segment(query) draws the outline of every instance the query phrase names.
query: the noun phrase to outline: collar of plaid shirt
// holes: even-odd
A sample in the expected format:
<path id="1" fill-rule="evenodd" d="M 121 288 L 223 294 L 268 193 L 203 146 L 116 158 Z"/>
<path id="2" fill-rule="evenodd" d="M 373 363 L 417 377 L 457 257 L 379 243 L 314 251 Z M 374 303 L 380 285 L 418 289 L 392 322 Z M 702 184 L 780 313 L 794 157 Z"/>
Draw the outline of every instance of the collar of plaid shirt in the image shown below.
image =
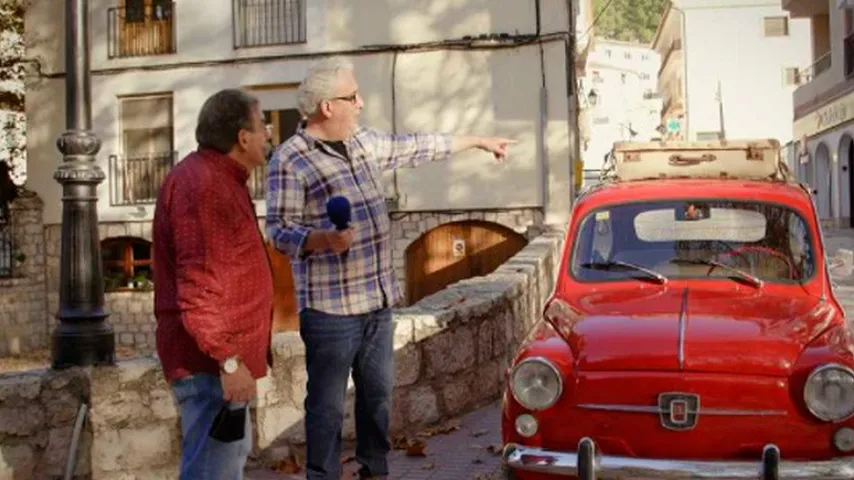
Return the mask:
<path id="1" fill-rule="evenodd" d="M 299 308 L 310 308 L 337 315 L 359 315 L 394 305 L 401 296 L 394 272 L 391 227 L 381 176 L 382 171 L 446 158 L 450 155 L 451 137 L 445 134 L 420 134 L 394 135 L 360 127 L 351 138 L 344 142 L 350 155 L 348 159 L 300 129 L 272 154 L 268 168 L 267 199 L 267 232 L 277 249 L 287 254 L 291 259 Z M 337 194 L 348 198 L 352 207 L 353 244 L 347 253 L 339 255 L 328 251 L 305 253 L 301 247 L 311 229 L 334 229 L 326 213 L 326 201 Z"/>

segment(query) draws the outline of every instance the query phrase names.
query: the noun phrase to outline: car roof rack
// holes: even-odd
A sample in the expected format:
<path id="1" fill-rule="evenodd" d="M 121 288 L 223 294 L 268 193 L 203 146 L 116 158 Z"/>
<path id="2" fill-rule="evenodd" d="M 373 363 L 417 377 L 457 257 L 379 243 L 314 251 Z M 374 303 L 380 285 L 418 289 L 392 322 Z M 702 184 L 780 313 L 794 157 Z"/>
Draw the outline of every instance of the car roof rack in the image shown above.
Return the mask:
<path id="1" fill-rule="evenodd" d="M 631 142 L 617 142 L 605 159 L 600 175 L 600 183 L 606 183 L 658 179 L 731 179 L 763 181 L 785 183 L 798 183 L 786 163 L 780 156 L 780 143 L 773 138 L 752 140 L 727 140 L 696 142 L 671 141 Z"/>

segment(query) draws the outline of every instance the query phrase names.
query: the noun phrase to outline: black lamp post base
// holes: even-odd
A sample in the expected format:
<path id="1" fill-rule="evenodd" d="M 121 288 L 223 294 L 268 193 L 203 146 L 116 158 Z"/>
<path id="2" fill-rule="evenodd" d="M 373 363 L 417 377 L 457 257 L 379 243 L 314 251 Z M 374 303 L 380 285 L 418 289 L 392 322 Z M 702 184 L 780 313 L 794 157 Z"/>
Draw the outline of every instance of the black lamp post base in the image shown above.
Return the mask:
<path id="1" fill-rule="evenodd" d="M 111 326 L 102 322 L 93 323 L 60 324 L 52 334 L 52 369 L 63 369 L 75 366 L 107 366 L 115 364 L 115 335 Z"/>

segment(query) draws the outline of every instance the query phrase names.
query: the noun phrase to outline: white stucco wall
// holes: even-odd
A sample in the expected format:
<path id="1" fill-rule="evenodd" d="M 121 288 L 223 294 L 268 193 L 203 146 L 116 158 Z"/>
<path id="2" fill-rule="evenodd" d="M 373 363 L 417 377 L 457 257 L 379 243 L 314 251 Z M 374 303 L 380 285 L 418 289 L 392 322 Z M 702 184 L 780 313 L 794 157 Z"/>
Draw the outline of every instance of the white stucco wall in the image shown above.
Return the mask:
<path id="1" fill-rule="evenodd" d="M 173 99 L 174 144 L 180 158 L 194 148 L 193 132 L 198 108 L 207 96 L 222 88 L 299 82 L 314 59 L 292 57 L 298 54 L 344 51 L 368 45 L 426 42 L 485 33 L 535 33 L 534 3 L 509 0 L 408 0 L 366 0 L 355 3 L 350 0 L 326 0 L 308 3 L 308 38 L 306 44 L 234 50 L 232 42 L 231 0 L 176 2 L 177 54 L 107 60 L 106 10 L 113 2 L 94 0 L 90 2 L 92 33 L 93 128 L 103 142 L 97 163 L 108 172 L 108 155 L 120 153 L 119 96 L 171 92 Z M 425 166 L 414 171 L 398 171 L 402 210 L 453 210 L 545 206 L 547 221 L 562 222 L 568 216 L 570 201 L 569 108 L 567 99 L 565 52 L 562 40 L 543 44 L 547 101 L 542 109 L 539 48 L 534 44 L 493 51 L 438 51 L 400 54 L 397 63 L 397 131 L 434 130 L 518 138 L 507 164 L 497 167 L 491 156 L 482 152 L 467 152 L 446 163 Z M 64 79 L 56 77 L 32 79 L 27 93 L 29 186 L 45 200 L 44 219 L 47 224 L 60 222 L 61 192 L 52 175 L 61 159 L 54 141 L 64 129 Z M 391 52 L 352 55 L 365 101 L 364 124 L 391 129 Z M 64 69 L 61 44 L 64 16 L 54 0 L 38 0 L 28 12 L 27 23 L 40 25 L 31 41 L 29 56 L 42 59 L 42 71 L 50 76 Z M 100 221 L 143 221 L 152 218 L 152 206 L 111 207 L 106 182 L 99 189 Z M 569 25 L 565 2 L 543 2 L 542 33 L 565 31 Z M 264 101 L 288 103 L 288 94 Z M 546 112 L 545 132 L 540 131 L 540 115 Z M 543 153 L 537 142 L 541 135 L 546 139 Z M 263 213 L 263 202 L 257 203 L 259 213 Z M 234 63 L 236 58 L 253 59 Z"/>
<path id="2" fill-rule="evenodd" d="M 685 13 L 684 59 L 686 63 L 688 127 L 689 138 L 695 138 L 697 132 L 718 131 L 720 127 L 718 104 L 716 100 L 717 85 L 720 81 L 724 110 L 724 121 L 727 138 L 734 139 L 773 137 L 786 144 L 792 137 L 793 103 L 792 96 L 795 87 L 785 85 L 784 70 L 791 67 L 802 67 L 811 63 L 810 25 L 807 19 L 789 19 L 789 35 L 781 37 L 765 37 L 763 31 L 763 18 L 770 16 L 787 16 L 779 1 L 757 0 L 683 0 L 676 2 Z"/>

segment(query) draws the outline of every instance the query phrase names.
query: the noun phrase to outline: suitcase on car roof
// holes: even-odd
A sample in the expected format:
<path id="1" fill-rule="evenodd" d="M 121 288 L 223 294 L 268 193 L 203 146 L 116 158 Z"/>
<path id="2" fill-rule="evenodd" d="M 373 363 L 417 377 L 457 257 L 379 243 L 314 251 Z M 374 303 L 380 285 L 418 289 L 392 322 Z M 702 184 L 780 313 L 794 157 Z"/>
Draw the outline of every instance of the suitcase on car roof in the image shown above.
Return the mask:
<path id="1" fill-rule="evenodd" d="M 700 178 L 786 181 L 793 180 L 788 167 L 781 158 L 779 141 L 771 139 L 755 140 L 700 142 L 616 142 L 603 171 L 603 177 L 618 181 L 627 181 L 672 178 Z"/>

